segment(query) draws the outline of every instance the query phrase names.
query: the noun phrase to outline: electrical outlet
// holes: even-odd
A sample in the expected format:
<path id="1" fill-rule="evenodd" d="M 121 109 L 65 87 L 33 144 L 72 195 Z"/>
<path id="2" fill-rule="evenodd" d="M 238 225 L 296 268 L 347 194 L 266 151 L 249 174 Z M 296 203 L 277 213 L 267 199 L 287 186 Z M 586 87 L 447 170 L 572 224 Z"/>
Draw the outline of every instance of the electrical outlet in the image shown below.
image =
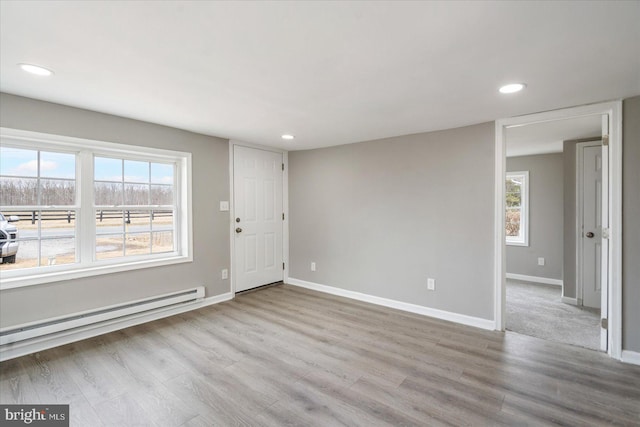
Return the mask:
<path id="1" fill-rule="evenodd" d="M 538 260 L 538 265 L 540 266 L 544 266 L 545 264 L 545 258 L 541 257 L 539 257 Z"/>
<path id="2" fill-rule="evenodd" d="M 431 278 L 428 278 L 427 285 L 427 289 L 432 291 L 435 290 L 435 279 Z"/>
<path id="3" fill-rule="evenodd" d="M 221 274 L 222 279 L 228 279 L 228 269 L 222 269 Z"/>
<path id="4" fill-rule="evenodd" d="M 315 262 L 311 262 L 311 263 L 310 267 L 311 271 L 316 271 L 316 264 Z"/>

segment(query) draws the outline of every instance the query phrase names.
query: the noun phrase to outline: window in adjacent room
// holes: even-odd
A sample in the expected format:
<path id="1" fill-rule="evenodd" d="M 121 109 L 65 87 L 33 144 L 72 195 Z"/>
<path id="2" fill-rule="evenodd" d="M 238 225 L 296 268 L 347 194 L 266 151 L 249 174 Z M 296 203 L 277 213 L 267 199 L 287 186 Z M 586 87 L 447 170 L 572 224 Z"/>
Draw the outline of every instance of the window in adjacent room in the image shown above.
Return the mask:
<path id="1" fill-rule="evenodd" d="M 528 190 L 529 174 L 528 170 L 518 172 L 506 172 L 506 211 L 505 215 L 506 237 L 506 245 L 528 246 L 528 202 L 529 188 Z"/>

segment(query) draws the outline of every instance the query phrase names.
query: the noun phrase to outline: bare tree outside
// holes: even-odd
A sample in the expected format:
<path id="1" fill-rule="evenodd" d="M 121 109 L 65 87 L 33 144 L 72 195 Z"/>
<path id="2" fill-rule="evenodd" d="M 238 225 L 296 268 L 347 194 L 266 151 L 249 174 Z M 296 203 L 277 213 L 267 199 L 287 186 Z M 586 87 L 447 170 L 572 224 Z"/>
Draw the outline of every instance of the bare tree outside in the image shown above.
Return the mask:
<path id="1" fill-rule="evenodd" d="M 40 179 L 38 184 L 38 179 L 28 178 L 0 177 L 0 206 L 22 206 L 51 205 L 62 206 L 67 205 L 71 206 L 75 204 L 75 180 L 63 179 Z M 38 204 L 38 193 L 41 199 Z"/>

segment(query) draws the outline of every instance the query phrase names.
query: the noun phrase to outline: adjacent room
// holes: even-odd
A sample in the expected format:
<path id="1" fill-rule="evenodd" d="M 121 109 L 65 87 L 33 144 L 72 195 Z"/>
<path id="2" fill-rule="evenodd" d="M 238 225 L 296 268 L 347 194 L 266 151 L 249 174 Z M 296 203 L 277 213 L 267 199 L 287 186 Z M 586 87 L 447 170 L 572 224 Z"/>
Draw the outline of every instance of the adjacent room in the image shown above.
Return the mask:
<path id="1" fill-rule="evenodd" d="M 640 425 L 640 15 L 640 1 L 509 2 L 381 1 L 305 2 L 129 1 L 5 1 L 0 1 L 0 425 L 142 426 L 623 425 Z"/>
<path id="2" fill-rule="evenodd" d="M 514 127 L 507 130 L 506 195 L 505 223 L 507 267 L 507 330 L 607 352 L 606 340 L 601 343 L 601 310 L 603 294 L 601 290 L 602 258 L 598 233 L 601 229 L 602 207 L 602 118 L 599 114 Z"/>

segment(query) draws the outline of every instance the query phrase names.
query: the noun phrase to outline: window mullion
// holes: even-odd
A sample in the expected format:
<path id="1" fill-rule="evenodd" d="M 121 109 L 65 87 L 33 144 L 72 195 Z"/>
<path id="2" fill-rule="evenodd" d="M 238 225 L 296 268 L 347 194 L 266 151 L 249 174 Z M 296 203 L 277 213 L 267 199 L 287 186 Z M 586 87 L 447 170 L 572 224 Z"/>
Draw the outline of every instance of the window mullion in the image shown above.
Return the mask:
<path id="1" fill-rule="evenodd" d="M 42 212 L 40 209 L 42 206 L 42 194 L 41 187 L 40 166 L 41 152 L 39 149 L 37 152 L 36 175 L 36 203 L 38 207 L 37 220 L 37 261 L 36 265 L 39 267 L 41 265 L 42 255 Z"/>
<path id="2" fill-rule="evenodd" d="M 87 151 L 80 151 L 79 156 L 77 176 L 79 181 L 77 185 L 80 209 L 79 213 L 80 221 L 77 221 L 76 231 L 79 260 L 81 264 L 88 265 L 92 263 L 94 259 L 95 247 L 95 230 L 94 185 L 93 180 L 94 176 L 93 163 L 93 156 L 91 152 Z"/>

